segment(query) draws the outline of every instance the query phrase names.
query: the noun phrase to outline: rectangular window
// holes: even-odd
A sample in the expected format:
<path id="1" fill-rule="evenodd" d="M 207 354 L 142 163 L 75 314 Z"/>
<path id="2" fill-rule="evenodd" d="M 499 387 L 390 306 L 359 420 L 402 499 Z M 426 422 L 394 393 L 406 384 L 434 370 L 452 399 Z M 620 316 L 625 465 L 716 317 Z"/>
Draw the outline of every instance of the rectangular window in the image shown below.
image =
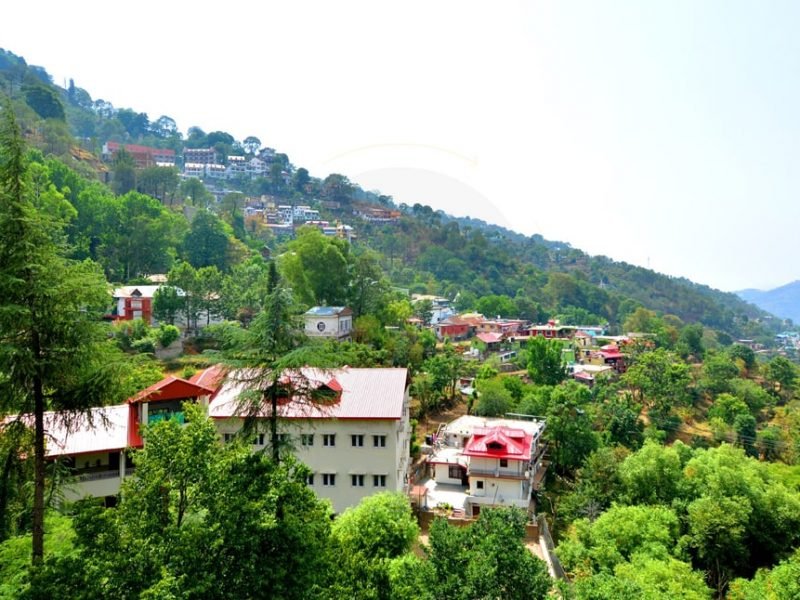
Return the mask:
<path id="1" fill-rule="evenodd" d="M 500 466 L 501 468 L 505 468 L 508 467 L 508 460 L 506 459 L 500 459 Z"/>
<path id="2" fill-rule="evenodd" d="M 376 487 L 382 487 L 380 488 L 386 487 L 386 475 L 373 475 L 373 486 Z"/>
<path id="3" fill-rule="evenodd" d="M 290 440 L 290 435 L 285 433 L 281 433 L 283 434 L 278 434 L 278 442 L 280 446 L 284 446 L 289 444 Z"/>
<path id="4" fill-rule="evenodd" d="M 386 435 L 373 435 L 373 446 L 376 447 L 386 447 Z"/>
<path id="5" fill-rule="evenodd" d="M 323 446 L 327 447 L 331 447 L 335 446 L 335 441 L 336 435 L 334 434 L 323 434 Z"/>
<path id="6" fill-rule="evenodd" d="M 234 437 L 234 434 L 228 433 L 224 433 L 223 435 L 224 441 L 225 443 L 229 443 L 233 441 Z"/>
<path id="7" fill-rule="evenodd" d="M 353 487 L 364 487 L 365 476 L 362 474 L 351 474 L 351 483 Z"/>
<path id="8" fill-rule="evenodd" d="M 307 485 L 312 486 L 314 485 L 314 473 L 307 475 L 306 480 Z"/>
<path id="9" fill-rule="evenodd" d="M 323 481 L 323 486 L 328 486 L 326 487 L 335 486 L 335 483 L 336 475 L 332 473 L 325 473 L 322 475 Z"/>
<path id="10" fill-rule="evenodd" d="M 357 447 L 363 447 L 364 445 L 364 435 L 360 434 L 353 434 L 355 435 L 351 435 L 351 440 L 352 446 Z"/>
<path id="11" fill-rule="evenodd" d="M 479 489 L 484 489 L 484 481 L 480 480 L 479 480 L 477 481 L 476 482 L 476 488 Z"/>
<path id="12" fill-rule="evenodd" d="M 265 442 L 265 434 L 261 433 L 258 433 L 254 438 L 252 442 L 253 445 L 256 445 L 263 446 Z"/>
<path id="13" fill-rule="evenodd" d="M 462 479 L 462 469 L 457 465 L 450 465 L 448 474 L 449 478 L 454 479 Z"/>
<path id="14" fill-rule="evenodd" d="M 301 444 L 304 446 L 313 446 L 314 444 L 314 435 L 312 434 L 301 434 Z"/>

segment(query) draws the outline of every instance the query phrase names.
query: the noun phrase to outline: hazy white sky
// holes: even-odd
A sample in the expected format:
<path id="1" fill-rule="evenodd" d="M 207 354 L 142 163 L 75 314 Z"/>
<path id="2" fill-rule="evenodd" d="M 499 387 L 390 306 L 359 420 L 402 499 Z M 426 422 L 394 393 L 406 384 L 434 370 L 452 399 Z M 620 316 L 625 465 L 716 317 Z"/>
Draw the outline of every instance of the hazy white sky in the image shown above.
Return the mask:
<path id="1" fill-rule="evenodd" d="M 317 176 L 340 171 L 367 189 L 379 189 L 399 202 L 428 204 L 454 214 L 473 216 L 601 254 L 724 289 L 772 287 L 800 278 L 796 253 L 800 222 L 800 68 L 799 3 L 771 1 L 466 2 L 462 1 L 221 3 L 45 1 L 5 5 L 0 23 L 0 46 L 46 68 L 60 85 L 69 77 L 96 98 L 147 113 L 152 120 L 166 113 L 183 129 L 226 130 L 239 139 L 253 134 Z"/>

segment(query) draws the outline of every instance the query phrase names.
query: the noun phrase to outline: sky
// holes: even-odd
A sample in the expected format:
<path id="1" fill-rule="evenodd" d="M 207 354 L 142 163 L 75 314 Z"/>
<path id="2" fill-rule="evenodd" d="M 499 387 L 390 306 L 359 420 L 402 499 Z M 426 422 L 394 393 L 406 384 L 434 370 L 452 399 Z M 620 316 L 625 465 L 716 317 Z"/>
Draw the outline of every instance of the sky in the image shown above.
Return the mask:
<path id="1" fill-rule="evenodd" d="M 753 287 L 767 290 L 800 278 L 800 262 L 796 257 L 800 227 L 800 36 L 796 35 L 800 4 L 792 1 L 526 1 L 285 2 L 192 4 L 143 0 L 134 3 L 44 0 L 6 5 L 0 23 L 0 46 L 46 68 L 61 86 L 71 78 L 95 98 L 147 113 L 151 120 L 168 114 L 184 132 L 191 126 L 226 131 L 239 140 L 254 135 L 318 177 L 340 172 L 365 188 L 392 195 L 396 202 L 427 204 L 455 215 L 474 217 L 600 254 L 728 291 Z"/>

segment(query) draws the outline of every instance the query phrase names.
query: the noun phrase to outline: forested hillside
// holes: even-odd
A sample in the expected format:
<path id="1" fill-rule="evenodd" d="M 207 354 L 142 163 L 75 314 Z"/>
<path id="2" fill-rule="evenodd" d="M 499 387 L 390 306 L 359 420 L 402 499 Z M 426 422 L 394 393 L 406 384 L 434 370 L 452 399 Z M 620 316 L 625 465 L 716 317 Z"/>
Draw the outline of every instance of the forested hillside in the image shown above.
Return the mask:
<path id="1" fill-rule="evenodd" d="M 158 167 L 136 170 L 126 163 L 104 164 L 97 159 L 102 144 L 109 140 L 175 149 L 180 163 L 183 148 L 213 147 L 223 157 L 264 155 L 260 140 L 253 135 L 240 142 L 226 132 L 206 132 L 193 125 L 184 139 L 174 119 L 165 115 L 153 119 L 132 109 L 118 108 L 70 82 L 66 90 L 53 84 L 45 69 L 32 66 L 10 52 L 0 51 L 0 86 L 13 103 L 30 141 L 44 152 L 43 161 L 53 173 L 53 183 L 77 212 L 69 231 L 76 256 L 99 260 L 111 281 L 122 281 L 170 269 L 177 258 L 185 258 L 197 268 L 213 264 L 228 271 L 265 243 L 279 251 L 282 244 L 254 219 L 245 218 L 243 210 L 247 197 L 264 195 L 278 202 L 321 206 L 323 216 L 333 220 L 352 220 L 353 209 L 369 205 L 394 208 L 392 198 L 364 191 L 339 173 L 316 179 L 284 155 L 270 150 L 270 169 L 262 177 L 230 181 L 230 195 L 211 205 L 210 194 L 192 178 L 181 180 L 176 169 Z M 639 305 L 668 316 L 677 324 L 697 322 L 730 336 L 756 338 L 767 343 L 780 325 L 766 313 L 728 293 L 600 256 L 592 257 L 566 243 L 548 241 L 538 236 L 527 237 L 471 218 L 453 218 L 425 206 L 400 206 L 404 214 L 397 223 L 359 223 L 357 245 L 379 251 L 380 264 L 395 286 L 457 298 L 459 309 L 476 308 L 477 298 L 494 297 L 494 306 L 484 301 L 485 310 L 538 321 L 557 316 L 567 323 L 608 323 L 618 331 Z M 188 238 L 197 207 L 213 207 L 213 216 L 203 217 L 203 226 L 215 228 L 229 240 L 216 249 L 224 255 L 201 259 L 190 257 Z M 68 171 L 45 156 L 59 158 L 70 166 Z M 111 176 L 111 190 L 95 182 Z"/>

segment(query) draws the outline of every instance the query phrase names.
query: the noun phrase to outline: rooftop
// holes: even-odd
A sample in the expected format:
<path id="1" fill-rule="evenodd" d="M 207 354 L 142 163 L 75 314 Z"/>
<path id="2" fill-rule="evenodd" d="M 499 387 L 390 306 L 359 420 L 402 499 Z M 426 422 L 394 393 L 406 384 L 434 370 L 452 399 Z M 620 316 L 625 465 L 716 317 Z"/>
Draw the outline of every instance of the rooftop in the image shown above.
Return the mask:
<path id="1" fill-rule="evenodd" d="M 510 428 L 502 426 L 485 428 L 476 428 L 473 432 L 473 436 L 464 450 L 464 455 L 472 457 L 495 458 L 517 460 L 529 460 L 532 443 L 532 436 L 521 429 Z"/>
<path id="2" fill-rule="evenodd" d="M 310 309 L 304 314 L 310 316 L 344 316 L 352 314 L 352 312 L 348 307 L 340 306 L 315 306 Z"/>
<path id="3" fill-rule="evenodd" d="M 407 368 L 346 368 L 327 370 L 305 368 L 281 379 L 288 387 L 296 390 L 294 398 L 279 405 L 279 417 L 291 419 L 401 419 L 405 409 L 405 397 Z M 244 394 L 250 381 L 257 379 L 258 375 L 253 372 L 238 371 L 230 374 L 210 403 L 209 416 L 217 418 L 243 416 L 249 413 L 243 406 L 245 399 Z M 318 401 L 301 398 L 325 387 L 336 393 L 336 399 Z M 265 418 L 269 416 L 269 406 L 262 406 L 255 416 Z"/>

